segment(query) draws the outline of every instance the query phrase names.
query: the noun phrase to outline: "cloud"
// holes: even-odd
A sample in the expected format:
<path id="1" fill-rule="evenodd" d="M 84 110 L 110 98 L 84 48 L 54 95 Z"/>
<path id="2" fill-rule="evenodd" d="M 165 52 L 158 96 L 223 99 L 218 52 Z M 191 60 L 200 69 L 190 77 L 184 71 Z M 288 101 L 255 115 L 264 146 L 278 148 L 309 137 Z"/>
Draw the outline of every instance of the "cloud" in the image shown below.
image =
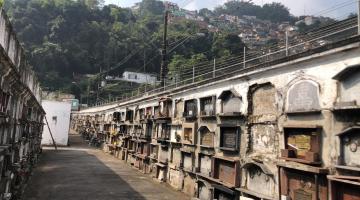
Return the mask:
<path id="1" fill-rule="evenodd" d="M 123 7 L 130 7 L 134 5 L 136 3 L 142 1 L 140 0 L 105 0 L 105 4 L 113 4 Z"/>
<path id="2" fill-rule="evenodd" d="M 319 14 L 333 17 L 338 18 L 336 17 L 341 17 L 342 15 L 346 15 L 351 12 L 354 12 L 356 7 L 357 7 L 355 1 L 336 0 L 303 0 L 299 1 L 289 0 L 275 0 L 275 2 L 279 2 L 283 4 L 289 8 L 291 13 L 297 16 L 302 15 L 319 15 Z M 254 4 L 255 3 L 259 5 L 263 5 L 262 4 L 274 2 L 273 0 L 254 0 Z M 335 6 L 340 5 L 337 7 Z"/>
<path id="3" fill-rule="evenodd" d="M 202 8 L 214 9 L 216 7 L 222 5 L 228 1 L 226 0 L 211 0 L 206 2 L 202 0 L 195 0 L 193 1 L 184 8 L 192 10 L 198 10 Z"/>

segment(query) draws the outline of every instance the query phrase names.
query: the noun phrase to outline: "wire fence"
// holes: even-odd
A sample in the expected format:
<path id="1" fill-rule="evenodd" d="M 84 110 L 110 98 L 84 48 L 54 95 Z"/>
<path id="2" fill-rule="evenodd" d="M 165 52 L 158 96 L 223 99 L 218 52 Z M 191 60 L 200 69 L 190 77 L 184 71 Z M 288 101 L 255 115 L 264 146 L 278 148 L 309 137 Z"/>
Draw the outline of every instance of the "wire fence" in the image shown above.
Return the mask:
<path id="1" fill-rule="evenodd" d="M 92 106 L 100 106 L 124 102 L 157 94 L 174 89 L 187 86 L 198 83 L 207 81 L 225 76 L 230 76 L 235 74 L 239 75 L 243 72 L 248 72 L 262 66 L 267 66 L 276 61 L 280 62 L 284 59 L 296 56 L 301 56 L 301 54 L 318 49 L 325 46 L 359 35 L 358 24 L 358 20 L 356 16 L 345 20 L 339 21 L 325 27 L 302 34 L 298 34 L 292 35 L 286 34 L 285 38 L 272 46 L 256 51 L 244 48 L 243 54 L 236 57 L 230 57 L 201 63 L 195 66 L 185 66 L 179 69 L 177 69 L 175 73 L 170 74 L 166 77 L 165 84 L 152 86 L 150 85 L 142 86 L 134 90 L 131 94 L 127 94 L 110 101 L 98 103 L 98 104 Z"/>

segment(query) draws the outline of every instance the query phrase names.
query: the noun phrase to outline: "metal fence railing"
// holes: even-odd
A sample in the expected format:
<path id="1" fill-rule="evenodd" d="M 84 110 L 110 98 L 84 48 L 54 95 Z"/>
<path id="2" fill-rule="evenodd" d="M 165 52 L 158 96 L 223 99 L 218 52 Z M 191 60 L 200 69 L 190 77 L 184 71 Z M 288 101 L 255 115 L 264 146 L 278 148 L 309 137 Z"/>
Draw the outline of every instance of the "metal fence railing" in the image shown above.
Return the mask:
<path id="1" fill-rule="evenodd" d="M 331 44 L 359 35 L 358 30 L 358 20 L 356 16 L 345 20 L 339 21 L 330 25 L 302 34 L 293 35 L 290 37 L 287 33 L 285 39 L 280 41 L 275 45 L 256 51 L 245 49 L 243 55 L 237 57 L 233 57 L 216 60 L 199 64 L 200 65 L 180 69 L 168 77 L 165 82 L 165 86 L 149 87 L 151 86 L 134 89 L 131 95 L 123 96 L 117 98 L 113 101 L 99 103 L 93 106 L 101 106 L 116 103 L 120 103 L 139 98 L 151 95 L 159 94 L 162 92 L 204 81 L 218 78 L 225 75 L 237 74 L 244 70 L 249 71 L 256 66 L 260 66 L 269 63 L 289 57 L 294 56 Z"/>

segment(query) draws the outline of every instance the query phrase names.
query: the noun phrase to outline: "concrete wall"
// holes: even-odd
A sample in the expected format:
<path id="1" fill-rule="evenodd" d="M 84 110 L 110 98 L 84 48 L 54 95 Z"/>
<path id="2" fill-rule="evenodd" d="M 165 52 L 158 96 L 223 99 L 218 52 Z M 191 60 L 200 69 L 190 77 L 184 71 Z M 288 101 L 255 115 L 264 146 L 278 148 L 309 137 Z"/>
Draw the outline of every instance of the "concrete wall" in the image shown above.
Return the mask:
<path id="1" fill-rule="evenodd" d="M 46 112 L 46 117 L 48 121 L 49 125 L 55 141 L 57 145 L 67 146 L 68 144 L 68 138 L 70 125 L 71 103 L 67 102 L 45 101 L 43 101 L 42 104 L 43 107 Z M 44 145 L 52 145 L 53 143 L 50 133 L 47 127 L 45 127 L 43 132 L 41 144 Z M 44 123 L 46 123 L 45 120 Z"/>

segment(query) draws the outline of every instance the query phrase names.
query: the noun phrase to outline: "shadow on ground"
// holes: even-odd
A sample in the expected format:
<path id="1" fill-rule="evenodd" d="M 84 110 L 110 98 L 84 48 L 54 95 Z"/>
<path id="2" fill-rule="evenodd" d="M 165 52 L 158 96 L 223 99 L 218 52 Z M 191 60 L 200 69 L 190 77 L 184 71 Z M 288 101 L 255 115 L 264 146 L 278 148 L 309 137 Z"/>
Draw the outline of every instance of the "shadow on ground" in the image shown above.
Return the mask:
<path id="1" fill-rule="evenodd" d="M 155 182 L 150 178 L 132 169 L 123 162 L 103 153 L 101 151 L 90 148 L 82 142 L 78 135 L 72 135 L 70 139 L 71 147 L 67 148 L 61 148 L 57 151 L 50 149 L 45 149 L 41 157 L 41 160 L 29 182 L 23 197 L 24 200 L 120 200 L 124 199 L 135 200 L 146 200 L 150 199 L 163 200 L 179 200 L 186 199 L 182 193 L 175 191 L 164 185 Z"/>

